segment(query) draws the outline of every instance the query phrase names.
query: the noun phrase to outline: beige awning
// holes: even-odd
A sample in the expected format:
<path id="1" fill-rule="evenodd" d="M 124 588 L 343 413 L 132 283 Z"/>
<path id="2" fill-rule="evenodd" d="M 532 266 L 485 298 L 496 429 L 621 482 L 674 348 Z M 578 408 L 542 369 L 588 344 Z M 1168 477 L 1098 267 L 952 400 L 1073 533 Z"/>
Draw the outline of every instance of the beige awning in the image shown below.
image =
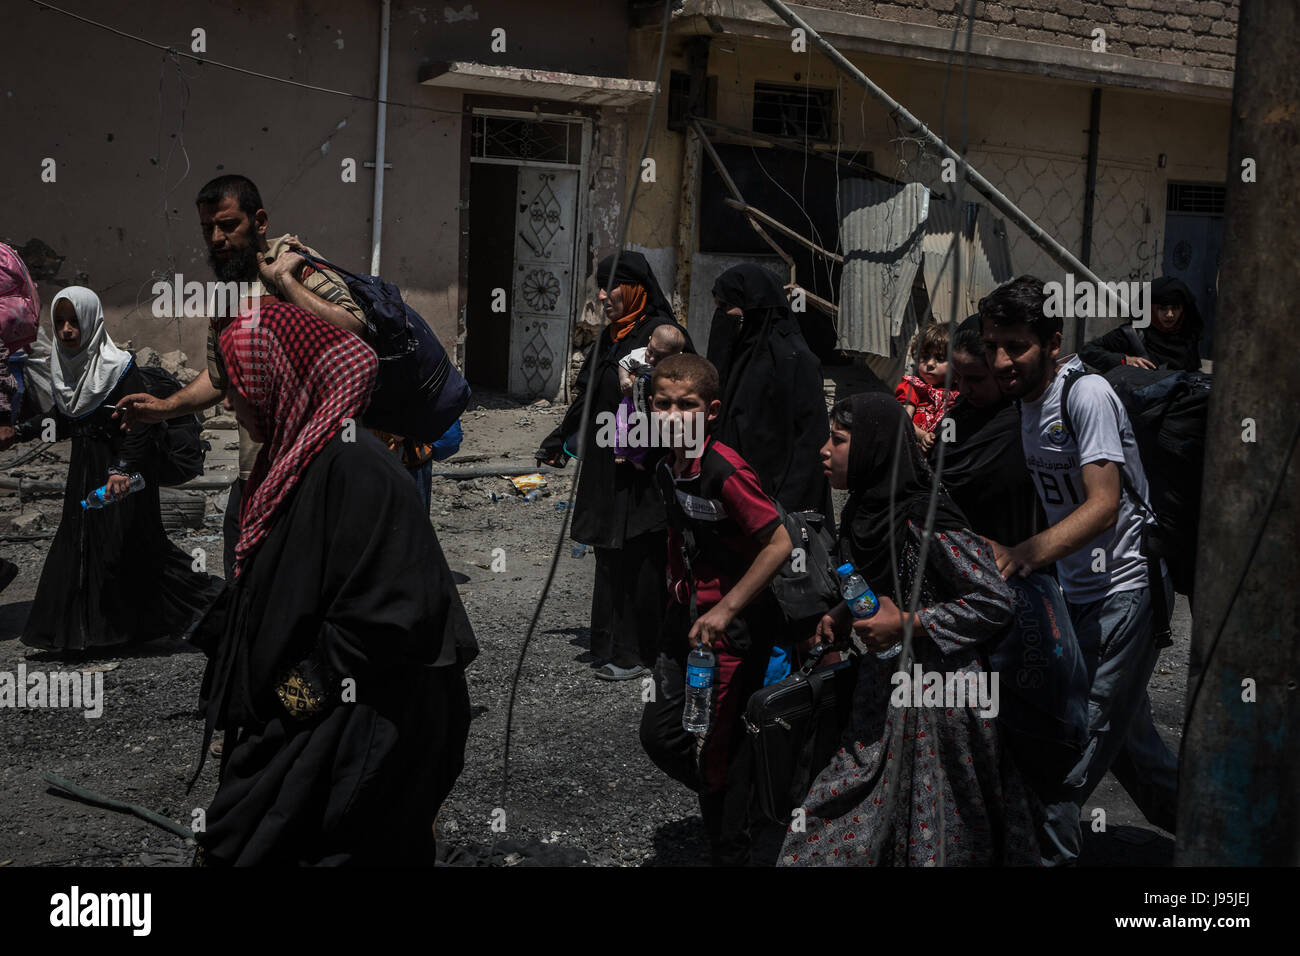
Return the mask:
<path id="1" fill-rule="evenodd" d="M 619 77 L 592 76 L 536 69 L 454 61 L 429 64 L 420 70 L 420 84 L 430 86 L 607 106 L 628 105 L 653 95 L 655 83 Z"/>

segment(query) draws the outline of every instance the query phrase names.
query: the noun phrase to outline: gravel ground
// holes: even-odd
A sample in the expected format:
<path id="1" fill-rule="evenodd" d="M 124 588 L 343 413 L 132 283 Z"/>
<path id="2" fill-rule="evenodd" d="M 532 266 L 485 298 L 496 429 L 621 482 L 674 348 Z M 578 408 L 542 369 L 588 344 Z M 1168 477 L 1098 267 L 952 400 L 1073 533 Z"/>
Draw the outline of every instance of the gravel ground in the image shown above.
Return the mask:
<path id="1" fill-rule="evenodd" d="M 708 851 L 694 796 L 659 773 L 643 754 L 637 736 L 642 682 L 606 683 L 593 678 L 587 628 L 594 559 L 574 556 L 566 539 L 552 588 L 519 680 L 513 725 L 510 791 L 502 798 L 502 762 L 508 695 L 523 639 L 550 562 L 571 483 L 567 473 L 549 478 L 550 496 L 525 503 L 505 479 L 434 480 L 432 520 L 483 650 L 468 672 L 473 716 L 464 772 L 439 817 L 439 841 L 473 853 L 498 839 L 506 863 L 566 862 L 610 866 L 707 864 Z M 49 539 L 21 540 L 11 533 L 0 539 L 0 553 L 19 563 L 20 575 L 0 596 L 0 671 L 32 670 L 103 669 L 104 715 L 89 720 L 76 710 L 0 710 L 0 865 L 179 865 L 189 861 L 183 840 L 136 818 L 54 795 L 42 778 L 46 771 L 124 801 L 140 804 L 188 826 L 194 810 L 206 806 L 216 787 L 215 760 L 208 763 L 191 792 L 185 791 L 203 732 L 196 701 L 205 659 L 181 642 L 64 662 L 18 642 L 49 545 Z M 491 394 L 478 397 L 464 420 L 466 443 L 448 466 L 515 459 L 525 464 L 564 406 L 523 406 Z M 1148 825 L 1109 775 L 1088 805 L 1106 809 L 1107 830 L 1087 837 L 1084 862 L 1103 865 L 1168 864 L 1173 854 L 1170 837 Z M 1150 687 L 1157 724 L 1172 748 L 1181 730 L 1190 621 L 1180 598 L 1173 647 L 1165 652 Z M 210 571 L 220 574 L 222 494 L 211 494 L 204 528 L 172 534 L 183 550 L 205 549 Z M 12 495 L 0 498 L 0 536 L 13 520 L 38 510 L 45 516 L 21 534 L 46 535 L 58 519 L 58 498 L 22 504 Z M 215 432 L 209 474 L 220 474 L 231 465 L 233 432 Z M 67 448 L 58 446 L 23 470 L 36 477 L 57 476 Z M 505 571 L 491 571 L 496 548 L 504 550 Z M 505 809 L 505 833 L 494 834 L 492 824 Z M 0 462 L 2 472 L 22 449 L 12 449 Z"/>

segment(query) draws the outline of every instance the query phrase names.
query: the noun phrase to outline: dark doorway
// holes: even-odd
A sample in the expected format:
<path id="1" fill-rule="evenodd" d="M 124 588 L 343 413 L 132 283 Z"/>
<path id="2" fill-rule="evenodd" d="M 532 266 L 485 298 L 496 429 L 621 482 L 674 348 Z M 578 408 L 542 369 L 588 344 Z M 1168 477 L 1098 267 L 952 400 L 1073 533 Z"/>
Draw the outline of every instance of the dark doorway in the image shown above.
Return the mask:
<path id="1" fill-rule="evenodd" d="M 509 384 L 511 317 L 510 301 L 514 263 L 515 196 L 517 188 L 516 166 L 487 163 L 471 163 L 470 188 L 465 360 L 467 380 L 475 385 L 505 391 Z M 494 312 L 492 308 L 494 289 L 504 289 L 503 311 Z"/>
<path id="2" fill-rule="evenodd" d="M 1217 299 L 1216 284 L 1223 238 L 1223 214 L 1226 189 L 1223 185 L 1169 182 L 1168 186 L 1163 265 L 1164 274 L 1178 278 L 1187 284 L 1196 297 L 1198 308 L 1204 321 L 1204 332 L 1201 344 L 1201 355 L 1207 358 L 1212 355 Z"/>

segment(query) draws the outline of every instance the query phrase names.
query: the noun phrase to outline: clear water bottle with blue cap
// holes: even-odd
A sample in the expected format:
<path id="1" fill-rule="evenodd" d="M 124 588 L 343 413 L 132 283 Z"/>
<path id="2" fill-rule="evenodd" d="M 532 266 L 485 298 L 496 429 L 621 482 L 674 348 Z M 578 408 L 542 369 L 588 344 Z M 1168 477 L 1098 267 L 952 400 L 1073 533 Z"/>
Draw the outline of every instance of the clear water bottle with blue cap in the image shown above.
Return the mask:
<path id="1" fill-rule="evenodd" d="M 106 484 L 94 490 L 81 503 L 82 510 L 98 510 L 144 488 L 146 483 L 142 475 L 137 473 L 130 476 L 129 490 L 122 495 L 115 497 L 108 494 Z"/>
<path id="2" fill-rule="evenodd" d="M 840 582 L 840 590 L 851 613 L 855 619 L 866 619 L 875 615 L 879 609 L 879 600 L 865 580 L 856 570 L 852 564 L 846 563 L 836 569 Z M 902 650 L 901 642 L 882 652 L 876 652 L 876 656 L 883 661 L 897 656 Z"/>
<path id="3" fill-rule="evenodd" d="M 716 662 L 716 658 L 710 649 L 701 645 L 693 650 L 688 657 L 686 674 L 685 703 L 683 714 L 683 726 L 686 731 L 697 735 L 707 733 L 710 725 L 712 692 Z"/>

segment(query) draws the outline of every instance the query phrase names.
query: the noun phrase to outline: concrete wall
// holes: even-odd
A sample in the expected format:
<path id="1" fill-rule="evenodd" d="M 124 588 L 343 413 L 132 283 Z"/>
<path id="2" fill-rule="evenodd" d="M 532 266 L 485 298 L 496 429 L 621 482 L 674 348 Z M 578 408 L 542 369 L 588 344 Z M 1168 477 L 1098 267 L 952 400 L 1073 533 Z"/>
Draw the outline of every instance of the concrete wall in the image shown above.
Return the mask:
<path id="1" fill-rule="evenodd" d="M 646 155 L 655 163 L 653 182 L 640 181 L 628 228 L 628 241 L 642 250 L 654 250 L 658 261 L 674 263 L 672 277 L 656 272 L 657 278 L 677 310 L 679 320 L 685 320 L 688 304 L 675 299 L 673 286 L 679 261 L 678 226 L 683 202 L 691 201 L 683 189 L 684 135 L 667 129 L 669 76 L 673 70 L 686 71 L 683 37 L 670 34 L 663 71 L 658 78 L 662 90 Z M 629 68 L 633 77 L 648 78 L 654 75 L 660 39 L 657 29 L 631 32 L 629 42 Z M 628 147 L 626 158 L 629 195 L 633 177 L 640 176 L 640 148 L 645 136 L 650 104 L 646 101 L 628 110 Z"/>
<path id="2" fill-rule="evenodd" d="M 7 70 L 0 110 L 8 132 L 0 163 L 7 198 L 0 216 L 0 237 L 20 244 L 36 236 L 67 257 L 58 278 L 87 284 L 102 296 L 112 335 L 163 350 L 181 347 L 200 365 L 207 324 L 202 319 L 158 320 L 149 313 L 152 278 L 177 272 L 201 281 L 210 278 L 192 199 L 202 184 L 220 173 L 242 172 L 258 184 L 269 213 L 271 235 L 293 232 L 340 264 L 366 272 L 370 259 L 373 170 L 376 111 L 374 102 L 306 90 L 182 59 L 179 68 L 161 52 L 27 3 L 7 4 L 0 54 Z M 398 285 L 448 346 L 457 338 L 463 94 L 419 86 L 416 78 L 423 63 L 453 59 L 626 76 L 626 9 L 602 0 L 571 0 L 541 8 L 527 0 L 422 5 L 399 0 L 392 5 L 389 97 L 388 122 L 382 273 Z M 192 29 L 205 29 L 207 57 L 294 80 L 373 97 L 377 90 L 380 3 L 375 0 L 274 0 L 250 5 L 228 0 L 154 0 L 126 5 L 67 0 L 66 8 L 149 40 L 190 50 Z M 508 52 L 491 53 L 491 29 L 506 28 Z M 342 182 L 340 161 L 356 159 L 357 182 Z M 56 160 L 56 182 L 41 182 L 42 160 Z M 605 166 L 598 188 L 609 191 L 618 171 Z M 41 289 L 47 303 L 57 285 Z"/>

